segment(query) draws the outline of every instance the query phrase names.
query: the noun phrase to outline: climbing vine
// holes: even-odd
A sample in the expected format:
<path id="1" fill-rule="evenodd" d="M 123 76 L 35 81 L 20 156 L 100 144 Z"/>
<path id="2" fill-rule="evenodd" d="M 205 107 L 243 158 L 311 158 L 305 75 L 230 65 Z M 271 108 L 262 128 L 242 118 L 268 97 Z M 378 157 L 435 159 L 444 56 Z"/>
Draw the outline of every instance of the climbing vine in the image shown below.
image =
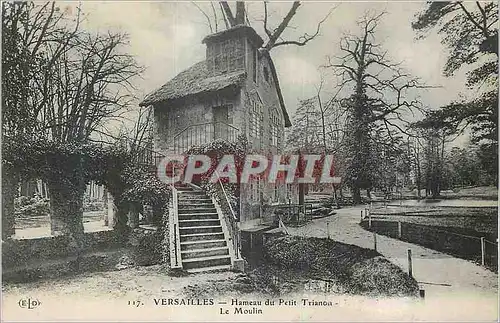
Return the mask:
<path id="1" fill-rule="evenodd" d="M 162 212 L 169 199 L 169 188 L 157 179 L 151 169 L 151 165 L 142 165 L 134 162 L 134 159 L 127 150 L 119 145 L 103 145 L 75 142 L 61 143 L 41 138 L 35 139 L 19 137 L 14 140 L 5 140 L 3 144 L 2 164 L 19 179 L 39 178 L 47 183 L 51 207 L 51 214 L 55 227 L 60 226 L 63 234 L 75 235 L 75 241 L 80 241 L 83 230 L 82 218 L 83 214 L 83 195 L 87 184 L 91 181 L 104 185 L 113 196 L 117 210 L 115 228 L 119 231 L 126 231 L 127 215 L 130 205 L 141 206 L 147 204 L 151 205 L 156 212 Z M 161 214 L 157 222 L 161 224 Z"/>

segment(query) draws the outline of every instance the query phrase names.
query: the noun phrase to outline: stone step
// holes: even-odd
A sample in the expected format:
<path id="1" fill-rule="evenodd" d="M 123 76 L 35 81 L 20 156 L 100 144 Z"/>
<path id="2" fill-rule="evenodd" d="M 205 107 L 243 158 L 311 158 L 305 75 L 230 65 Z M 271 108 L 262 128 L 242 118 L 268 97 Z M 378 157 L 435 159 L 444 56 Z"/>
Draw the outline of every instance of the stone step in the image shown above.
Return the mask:
<path id="1" fill-rule="evenodd" d="M 181 249 L 182 251 L 187 250 L 199 249 L 210 248 L 223 247 L 227 246 L 227 242 L 223 239 L 219 239 L 221 240 L 214 240 L 192 241 L 180 242 Z"/>
<path id="2" fill-rule="evenodd" d="M 206 248 L 200 249 L 194 249 L 181 251 L 181 255 L 182 259 L 203 258 L 207 257 L 216 256 L 229 255 L 229 248 L 227 246 L 223 247 Z"/>
<path id="3" fill-rule="evenodd" d="M 215 212 L 211 213 L 203 213 L 183 214 L 178 214 L 179 222 L 180 220 L 203 219 L 210 219 L 210 220 L 214 219 L 219 219 L 218 214 Z"/>
<path id="4" fill-rule="evenodd" d="M 220 221 L 218 218 L 214 219 L 196 219 L 190 218 L 192 219 L 185 219 L 179 220 L 179 227 L 181 228 L 186 227 L 207 226 L 220 226 Z"/>
<path id="5" fill-rule="evenodd" d="M 182 193 L 195 192 L 191 187 L 176 187 L 177 191 Z"/>
<path id="6" fill-rule="evenodd" d="M 215 256 L 205 257 L 199 258 L 185 259 L 182 260 L 182 264 L 184 269 L 191 269 L 196 268 L 209 267 L 225 265 L 231 265 L 231 259 L 229 255 L 223 255 L 221 256 Z"/>
<path id="7" fill-rule="evenodd" d="M 187 196 L 208 196 L 205 194 L 207 193 L 203 191 L 187 190 L 178 190 L 180 196 L 186 197 Z"/>
<path id="8" fill-rule="evenodd" d="M 216 226 L 203 226 L 183 227 L 179 227 L 180 236 L 182 237 L 183 235 L 188 234 L 207 233 L 211 233 L 222 232 L 222 228 L 220 224 Z"/>
<path id="9" fill-rule="evenodd" d="M 179 195 L 178 198 L 179 203 L 191 202 L 196 201 L 203 201 L 207 203 L 211 203 L 212 202 L 211 198 L 205 195 L 193 195 L 185 196 Z"/>
<path id="10" fill-rule="evenodd" d="M 217 213 L 215 207 L 211 206 L 213 207 L 207 208 L 186 208 L 178 209 L 178 214 L 186 214 L 205 213 Z"/>
<path id="11" fill-rule="evenodd" d="M 231 265 L 223 265 L 219 266 L 206 267 L 187 269 L 186 271 L 190 273 L 195 273 L 211 271 L 227 271 L 231 269 Z"/>
<path id="12" fill-rule="evenodd" d="M 190 208 L 195 209 L 202 208 L 209 209 L 214 207 L 215 206 L 211 203 L 194 203 L 187 201 L 189 202 L 179 202 L 178 207 L 179 211 L 181 209 L 188 209 Z"/>
<path id="13" fill-rule="evenodd" d="M 190 234 L 181 234 L 180 236 L 180 240 L 181 242 L 192 241 L 215 240 L 220 240 L 224 239 L 224 234 L 221 230 L 221 232 L 202 233 Z"/>
<path id="14" fill-rule="evenodd" d="M 195 198 L 191 199 L 179 198 L 178 201 L 179 205 L 184 204 L 194 204 L 198 205 L 199 204 L 213 204 L 211 199 L 207 198 Z"/>

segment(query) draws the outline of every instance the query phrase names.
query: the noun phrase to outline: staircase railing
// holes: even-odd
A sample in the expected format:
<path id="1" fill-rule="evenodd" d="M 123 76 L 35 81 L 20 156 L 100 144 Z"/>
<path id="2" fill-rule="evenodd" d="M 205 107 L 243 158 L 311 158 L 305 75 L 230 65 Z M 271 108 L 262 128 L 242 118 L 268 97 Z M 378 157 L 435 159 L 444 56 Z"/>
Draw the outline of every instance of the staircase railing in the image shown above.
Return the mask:
<path id="1" fill-rule="evenodd" d="M 217 139 L 221 139 L 232 142 L 236 140 L 239 132 L 239 129 L 232 125 L 222 122 L 208 122 L 206 123 L 201 123 L 188 126 L 175 135 L 173 139 L 173 148 L 175 153 L 183 153 L 190 149 L 191 147 L 205 144 Z"/>
<path id="2" fill-rule="evenodd" d="M 237 222 L 238 220 L 231 203 L 231 201 L 220 179 L 220 177 L 217 171 L 214 171 L 218 178 L 217 182 L 221 189 L 222 195 L 218 194 L 219 199 L 218 199 L 221 206 L 225 205 L 227 210 L 228 209 L 230 214 L 225 214 L 228 212 L 223 212 L 223 215 L 229 235 L 229 239 L 231 240 L 232 246 L 234 250 L 234 254 L 236 259 L 240 259 L 241 257 L 240 251 L 241 241 L 241 237 L 239 228 Z"/>
<path id="3" fill-rule="evenodd" d="M 172 196 L 172 204 L 171 215 L 169 218 L 170 242 L 170 258 L 171 268 L 182 268 L 182 264 L 180 244 L 179 222 L 178 219 L 178 192 L 176 188 L 171 184 Z"/>
<path id="4" fill-rule="evenodd" d="M 277 214 L 278 218 L 278 227 L 284 230 L 285 234 L 288 235 L 290 234 L 288 230 L 283 221 L 282 216 L 281 214 Z"/>

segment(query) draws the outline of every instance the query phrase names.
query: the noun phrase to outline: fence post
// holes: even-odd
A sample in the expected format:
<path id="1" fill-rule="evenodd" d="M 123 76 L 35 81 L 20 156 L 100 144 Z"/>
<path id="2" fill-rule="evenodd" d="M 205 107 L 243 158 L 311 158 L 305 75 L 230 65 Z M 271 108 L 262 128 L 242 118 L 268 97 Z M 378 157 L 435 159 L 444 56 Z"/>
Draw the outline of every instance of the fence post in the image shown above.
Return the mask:
<path id="1" fill-rule="evenodd" d="M 412 254 L 411 249 L 409 249 L 407 250 L 408 254 L 408 273 L 410 277 L 413 277 L 412 268 Z"/>
<path id="2" fill-rule="evenodd" d="M 371 214 L 368 214 L 368 218 L 369 222 L 368 225 L 369 223 L 369 227 L 371 230 L 372 224 Z"/>
<path id="3" fill-rule="evenodd" d="M 401 221 L 398 221 L 398 238 L 401 239 L 402 235 L 402 225 Z"/>
<path id="4" fill-rule="evenodd" d="M 361 215 L 361 220 L 363 220 L 363 210 L 360 211 Z"/>
<path id="5" fill-rule="evenodd" d="M 483 237 L 481 237 L 481 262 L 482 266 L 485 266 L 485 238 Z"/>
<path id="6" fill-rule="evenodd" d="M 330 239 L 329 224 L 329 221 L 326 222 L 327 226 L 327 235 L 329 241 Z"/>
<path id="7" fill-rule="evenodd" d="M 373 233 L 374 249 L 376 252 L 377 250 L 377 236 L 375 230 Z"/>

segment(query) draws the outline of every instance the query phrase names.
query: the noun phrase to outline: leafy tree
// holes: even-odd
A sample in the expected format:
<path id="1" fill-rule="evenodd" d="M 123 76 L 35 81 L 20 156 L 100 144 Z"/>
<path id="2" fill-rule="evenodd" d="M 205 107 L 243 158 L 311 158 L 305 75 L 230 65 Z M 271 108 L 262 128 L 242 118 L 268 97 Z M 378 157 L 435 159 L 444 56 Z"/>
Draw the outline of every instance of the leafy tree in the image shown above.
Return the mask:
<path id="1" fill-rule="evenodd" d="M 432 28 L 438 28 L 438 33 L 443 36 L 442 43 L 450 49 L 450 55 L 445 66 L 445 75 L 451 75 L 464 64 L 471 64 L 477 62 L 482 54 L 490 53 L 498 55 L 498 6 L 497 2 L 484 2 L 466 3 L 460 1 L 456 2 L 429 2 L 427 8 L 417 16 L 416 20 L 412 23 L 412 27 L 419 32 L 424 32 Z M 497 73 L 493 63 L 489 62 L 476 69 L 469 74 L 471 82 L 477 73 L 482 74 L 487 71 L 487 75 Z"/>
<path id="2" fill-rule="evenodd" d="M 496 178 L 498 173 L 498 74 L 498 2 L 476 2 L 472 3 L 458 2 L 430 2 L 425 10 L 419 14 L 412 24 L 413 28 L 425 37 L 425 31 L 436 28 L 442 36 L 442 43 L 451 50 L 444 69 L 445 76 L 452 76 L 456 70 L 464 66 L 471 68 L 467 74 L 467 85 L 477 93 L 477 97 L 469 101 L 464 100 L 452 103 L 442 108 L 436 116 L 442 120 L 449 129 L 460 133 L 468 127 L 472 130 L 472 143 L 478 143 L 485 157 L 484 162 L 488 166 L 491 177 Z"/>

